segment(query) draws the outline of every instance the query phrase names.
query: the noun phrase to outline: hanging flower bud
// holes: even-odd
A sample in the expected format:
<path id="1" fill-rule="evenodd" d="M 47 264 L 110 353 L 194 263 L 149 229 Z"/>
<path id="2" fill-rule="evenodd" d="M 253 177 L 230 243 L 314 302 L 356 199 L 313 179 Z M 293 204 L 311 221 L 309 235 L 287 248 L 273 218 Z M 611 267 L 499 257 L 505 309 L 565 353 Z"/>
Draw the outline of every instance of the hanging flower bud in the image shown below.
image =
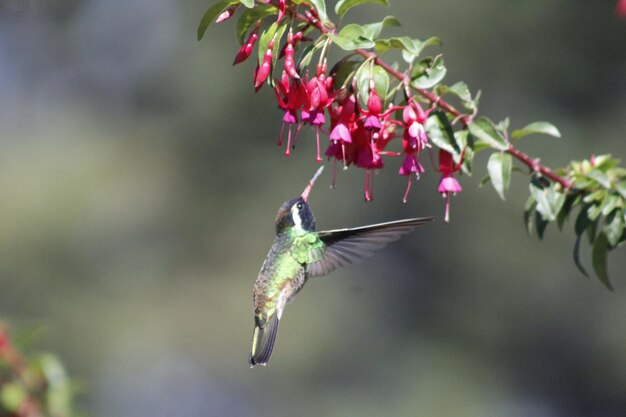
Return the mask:
<path id="1" fill-rule="evenodd" d="M 284 16 L 286 11 L 286 0 L 278 0 L 278 4 L 279 12 L 277 19 L 277 23 L 281 21 L 281 20 Z"/>
<path id="2" fill-rule="evenodd" d="M 217 17 L 215 21 L 216 23 L 220 23 L 225 21 L 231 18 L 234 14 L 239 5 L 240 4 L 236 4 L 229 7 Z"/>
<path id="3" fill-rule="evenodd" d="M 236 65 L 246 60 L 250 55 L 257 40 L 258 40 L 258 36 L 259 26 L 257 26 L 250 34 L 244 43 L 239 50 L 234 60 L 233 65 Z"/>
<path id="4" fill-rule="evenodd" d="M 300 77 L 295 68 L 294 52 L 293 39 L 293 35 L 290 29 L 287 40 L 287 44 L 285 50 L 284 68 L 289 77 L 296 79 L 299 79 Z"/>
<path id="5" fill-rule="evenodd" d="M 263 61 L 255 72 L 254 86 L 257 91 L 261 88 L 262 84 L 266 81 L 269 76 L 271 72 L 271 68 L 273 55 L 273 51 L 274 43 L 275 39 L 273 38 L 270 42 L 267 49 L 264 54 Z"/>

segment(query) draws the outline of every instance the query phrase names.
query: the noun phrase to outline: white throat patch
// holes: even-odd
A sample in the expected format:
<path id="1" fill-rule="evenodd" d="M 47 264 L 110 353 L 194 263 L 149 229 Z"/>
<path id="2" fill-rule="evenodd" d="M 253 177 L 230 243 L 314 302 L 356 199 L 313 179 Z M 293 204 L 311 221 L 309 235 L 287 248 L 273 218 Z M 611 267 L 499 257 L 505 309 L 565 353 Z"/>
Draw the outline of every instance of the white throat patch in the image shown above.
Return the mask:
<path id="1" fill-rule="evenodd" d="M 300 232 L 304 231 L 302 227 L 302 219 L 301 219 L 299 211 L 297 207 L 297 204 L 294 204 L 291 208 L 291 212 L 292 218 L 294 222 L 294 229 Z"/>

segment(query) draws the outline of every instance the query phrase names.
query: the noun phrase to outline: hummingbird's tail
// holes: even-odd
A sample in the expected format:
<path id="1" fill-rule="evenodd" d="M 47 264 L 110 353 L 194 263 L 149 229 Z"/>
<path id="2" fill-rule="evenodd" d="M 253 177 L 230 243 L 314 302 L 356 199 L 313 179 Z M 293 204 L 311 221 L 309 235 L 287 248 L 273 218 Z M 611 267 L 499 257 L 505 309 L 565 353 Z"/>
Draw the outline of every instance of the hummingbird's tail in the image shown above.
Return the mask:
<path id="1" fill-rule="evenodd" d="M 277 314 L 273 314 L 261 327 L 258 320 L 255 319 L 255 327 L 253 335 L 252 350 L 249 360 L 250 367 L 253 367 L 257 365 L 266 365 L 270 358 L 276 337 L 279 323 L 279 319 Z"/>

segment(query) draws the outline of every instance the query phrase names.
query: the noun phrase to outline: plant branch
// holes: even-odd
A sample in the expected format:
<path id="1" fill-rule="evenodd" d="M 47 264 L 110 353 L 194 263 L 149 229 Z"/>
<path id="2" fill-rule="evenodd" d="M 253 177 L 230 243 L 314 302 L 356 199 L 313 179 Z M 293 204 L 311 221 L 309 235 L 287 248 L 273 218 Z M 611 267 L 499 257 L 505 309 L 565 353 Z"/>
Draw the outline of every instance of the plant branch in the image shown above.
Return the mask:
<path id="1" fill-rule="evenodd" d="M 540 163 L 539 159 L 533 158 L 509 144 L 506 152 L 527 166 L 534 172 L 538 173 L 561 185 L 567 190 L 571 189 L 574 185 L 572 181 L 557 174 L 550 168 Z M 410 87 L 413 90 L 430 101 L 433 104 L 456 117 L 466 126 L 472 121 L 472 116 L 464 114 L 452 105 L 435 94 L 425 89 L 420 88 Z M 362 49 L 356 49 L 355 52 L 367 59 L 373 59 L 375 63 L 386 71 L 390 75 L 403 83 L 406 79 L 406 74 L 395 69 L 374 52 L 369 51 Z M 310 25 L 314 26 L 323 34 L 327 35 L 335 32 L 334 25 L 330 28 L 323 25 L 318 19 L 310 17 L 310 14 L 304 15 L 294 11 L 293 17 Z"/>

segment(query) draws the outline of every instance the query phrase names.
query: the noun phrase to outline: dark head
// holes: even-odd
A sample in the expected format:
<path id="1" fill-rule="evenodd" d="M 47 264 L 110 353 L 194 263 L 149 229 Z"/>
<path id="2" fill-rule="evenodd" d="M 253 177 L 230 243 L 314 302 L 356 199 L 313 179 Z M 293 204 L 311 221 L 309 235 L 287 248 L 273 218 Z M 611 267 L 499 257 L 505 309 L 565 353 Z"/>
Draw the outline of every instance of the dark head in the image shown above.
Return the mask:
<path id="1" fill-rule="evenodd" d="M 300 228 L 306 231 L 314 231 L 316 225 L 314 216 L 308 204 L 308 196 L 317 178 L 323 170 L 323 166 L 320 167 L 303 192 L 300 196 L 284 203 L 279 210 L 276 217 L 276 233 L 277 235 L 286 230 L 293 227 Z"/>
<path id="2" fill-rule="evenodd" d="M 301 196 L 300 196 L 284 203 L 278 211 L 276 219 L 276 235 L 290 228 L 301 228 L 306 231 L 314 231 L 316 226 L 315 219 L 313 214 L 306 200 Z"/>

